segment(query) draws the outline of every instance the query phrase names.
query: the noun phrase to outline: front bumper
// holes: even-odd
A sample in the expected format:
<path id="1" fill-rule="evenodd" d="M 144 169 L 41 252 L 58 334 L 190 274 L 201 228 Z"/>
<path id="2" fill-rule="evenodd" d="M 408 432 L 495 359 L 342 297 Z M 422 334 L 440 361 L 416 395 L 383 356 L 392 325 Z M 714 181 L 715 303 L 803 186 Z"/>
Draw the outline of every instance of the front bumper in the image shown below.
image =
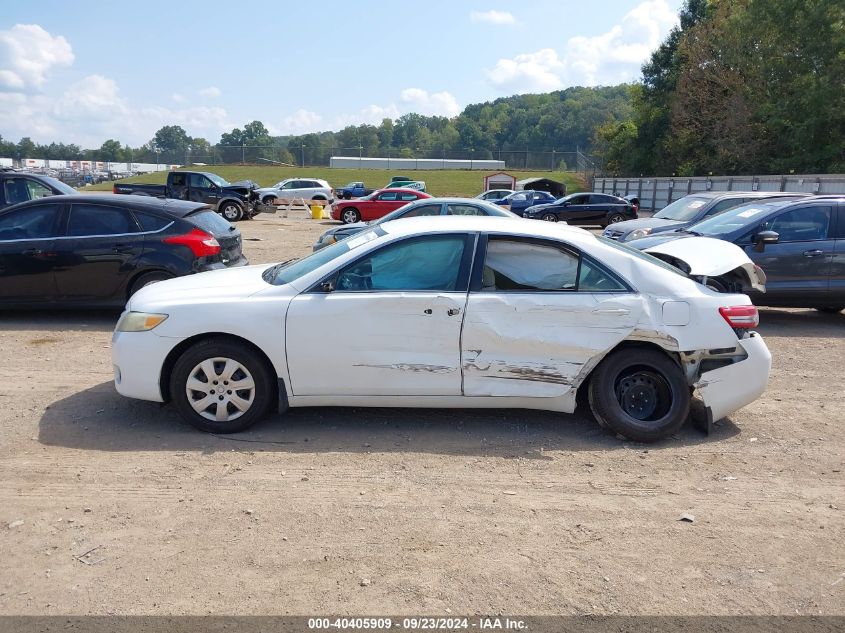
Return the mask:
<path id="1" fill-rule="evenodd" d="M 702 373 L 698 382 L 694 385 L 706 408 L 709 424 L 725 417 L 756 400 L 766 389 L 771 367 L 771 355 L 762 337 L 753 331 L 748 338 L 741 339 L 737 342 L 747 352 L 747 357 L 739 362 Z"/>
<path id="2" fill-rule="evenodd" d="M 160 386 L 161 371 L 168 353 L 183 339 L 157 336 L 153 331 L 141 332 L 123 332 L 115 331 L 112 337 L 111 352 L 114 374 L 115 389 L 123 396 L 157 402 L 164 402 Z"/>

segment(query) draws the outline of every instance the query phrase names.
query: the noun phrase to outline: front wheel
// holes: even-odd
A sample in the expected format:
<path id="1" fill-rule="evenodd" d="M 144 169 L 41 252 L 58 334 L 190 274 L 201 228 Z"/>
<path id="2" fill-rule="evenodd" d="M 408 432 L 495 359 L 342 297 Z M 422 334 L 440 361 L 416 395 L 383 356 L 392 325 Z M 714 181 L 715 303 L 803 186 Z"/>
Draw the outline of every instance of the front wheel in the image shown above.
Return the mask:
<path id="1" fill-rule="evenodd" d="M 542 216 L 542 220 L 550 222 L 557 222 L 558 220 L 557 216 L 553 214 L 546 214 Z"/>
<path id="2" fill-rule="evenodd" d="M 273 379 L 262 358 L 253 350 L 224 339 L 209 339 L 198 343 L 188 349 L 176 362 L 170 380 L 170 393 L 174 403 L 182 418 L 200 430 L 215 433 L 232 433 L 246 429 L 265 417 L 273 401 Z"/>
<path id="3" fill-rule="evenodd" d="M 633 441 L 652 442 L 665 438 L 678 430 L 688 418 L 691 396 L 685 374 L 679 366 L 664 353 L 654 350 L 638 348 L 628 348 L 613 352 L 601 362 L 591 377 L 588 390 L 590 407 L 599 424 Z"/>
<path id="4" fill-rule="evenodd" d="M 220 212 L 223 217 L 230 222 L 239 221 L 243 216 L 243 209 L 237 202 L 224 202 L 220 208 Z"/>
<path id="5" fill-rule="evenodd" d="M 341 215 L 341 220 L 345 223 L 350 224 L 360 222 L 361 218 L 361 215 L 357 208 L 351 207 L 347 207 L 342 210 Z"/>

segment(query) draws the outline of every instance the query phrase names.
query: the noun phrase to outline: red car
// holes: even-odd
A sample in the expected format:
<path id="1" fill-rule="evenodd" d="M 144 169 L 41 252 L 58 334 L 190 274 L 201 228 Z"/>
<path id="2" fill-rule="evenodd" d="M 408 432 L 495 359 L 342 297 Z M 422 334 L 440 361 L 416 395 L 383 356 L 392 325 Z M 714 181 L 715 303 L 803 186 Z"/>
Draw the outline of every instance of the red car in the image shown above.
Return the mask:
<path id="1" fill-rule="evenodd" d="M 332 204 L 331 217 L 335 220 L 340 220 L 347 224 L 378 219 L 402 206 L 419 199 L 433 197 L 426 193 L 410 189 L 398 188 L 394 189 L 380 189 L 365 197 L 346 201 L 338 201 Z"/>

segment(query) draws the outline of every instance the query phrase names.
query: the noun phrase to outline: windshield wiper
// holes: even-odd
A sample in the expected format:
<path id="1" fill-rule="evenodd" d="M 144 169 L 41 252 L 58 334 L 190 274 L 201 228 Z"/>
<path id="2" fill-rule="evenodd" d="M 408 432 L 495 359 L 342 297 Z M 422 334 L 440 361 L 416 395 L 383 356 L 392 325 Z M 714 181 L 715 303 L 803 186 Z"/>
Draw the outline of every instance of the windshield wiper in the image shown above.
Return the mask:
<path id="1" fill-rule="evenodd" d="M 275 278 L 279 271 L 285 266 L 299 259 L 300 258 L 292 258 L 290 259 L 272 266 L 263 273 L 263 277 L 268 281 L 272 282 Z"/>

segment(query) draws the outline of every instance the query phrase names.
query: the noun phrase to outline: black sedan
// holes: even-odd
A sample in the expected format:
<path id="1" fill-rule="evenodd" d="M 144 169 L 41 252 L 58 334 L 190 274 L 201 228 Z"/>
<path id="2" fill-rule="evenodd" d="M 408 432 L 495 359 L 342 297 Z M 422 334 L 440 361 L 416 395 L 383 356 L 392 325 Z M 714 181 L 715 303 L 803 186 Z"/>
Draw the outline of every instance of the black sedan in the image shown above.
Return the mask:
<path id="1" fill-rule="evenodd" d="M 642 250 L 667 242 L 695 236 L 705 236 L 732 242 L 745 250 L 751 260 L 764 271 L 767 278 L 765 293 L 749 293 L 755 304 L 764 306 L 814 308 L 824 312 L 837 312 L 845 308 L 845 196 L 819 196 L 808 198 L 750 203 L 729 210 L 686 228 L 630 241 L 627 245 Z M 732 292 L 736 288 L 724 288 Z"/>
<path id="2" fill-rule="evenodd" d="M 544 204 L 532 206 L 525 211 L 524 217 L 532 219 L 539 219 L 552 222 L 563 221 L 572 225 L 588 225 L 605 227 L 609 225 L 638 217 L 634 204 L 628 200 L 607 194 L 593 193 L 576 193 L 561 198 L 550 204 Z"/>
<path id="3" fill-rule="evenodd" d="M 12 206 L 0 212 L 0 307 L 29 307 L 63 305 L 98 307 L 120 307 L 136 291 L 145 285 L 177 276 L 245 264 L 240 231 L 203 203 L 119 195 L 75 195 L 49 197 Z"/>
<path id="4" fill-rule="evenodd" d="M 500 217 L 518 217 L 517 215 L 495 204 L 480 199 L 450 198 L 426 198 L 409 203 L 373 222 L 361 222 L 346 224 L 326 231 L 313 246 L 314 251 L 318 250 L 359 232 L 373 225 L 402 218 L 423 216 L 470 215 Z"/>

